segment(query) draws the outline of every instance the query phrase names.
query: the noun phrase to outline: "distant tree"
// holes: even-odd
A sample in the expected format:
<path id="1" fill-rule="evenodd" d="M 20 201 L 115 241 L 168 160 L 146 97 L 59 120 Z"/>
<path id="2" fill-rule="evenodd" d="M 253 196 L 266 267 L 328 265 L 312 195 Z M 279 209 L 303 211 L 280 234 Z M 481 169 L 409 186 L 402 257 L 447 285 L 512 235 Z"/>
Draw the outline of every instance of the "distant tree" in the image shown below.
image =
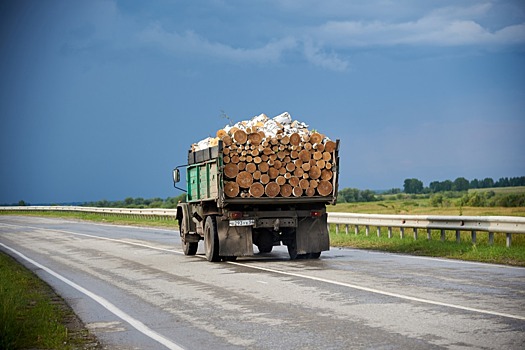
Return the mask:
<path id="1" fill-rule="evenodd" d="M 338 201 L 341 203 L 348 202 L 346 203 L 363 202 L 377 201 L 378 199 L 374 191 L 368 190 L 364 190 L 362 191 L 358 189 L 354 188 L 345 188 L 338 191 Z"/>
<path id="2" fill-rule="evenodd" d="M 338 193 L 338 198 L 343 200 L 340 202 L 346 202 L 350 203 L 359 201 L 359 190 L 354 188 L 343 188 L 345 189 L 341 189 Z"/>
<path id="3" fill-rule="evenodd" d="M 510 182 L 508 177 L 504 177 L 506 178 L 501 178 L 497 181 L 494 183 L 494 187 L 508 187 L 510 186 Z"/>
<path id="4" fill-rule="evenodd" d="M 26 206 L 29 204 L 25 204 L 27 203 L 23 200 L 21 200 L 18 202 L 18 206 Z"/>
<path id="5" fill-rule="evenodd" d="M 163 208 L 176 208 L 179 202 L 185 202 L 186 200 L 186 194 L 184 193 L 176 197 L 168 197 L 164 202 Z"/>
<path id="6" fill-rule="evenodd" d="M 489 188 L 494 187 L 494 180 L 491 178 L 486 178 L 482 180 L 480 188 Z"/>
<path id="7" fill-rule="evenodd" d="M 175 198 L 175 202 L 177 203 L 182 202 L 182 203 L 186 202 L 186 193 L 182 193 L 182 194 L 176 197 Z"/>
<path id="8" fill-rule="evenodd" d="M 415 194 L 422 193 L 423 191 L 423 182 L 417 179 L 413 178 L 411 179 L 405 179 L 404 182 L 404 192 L 410 194 Z"/>
<path id="9" fill-rule="evenodd" d="M 510 179 L 511 186 L 525 186 L 525 176 L 521 176 L 523 177 L 515 177 Z"/>
<path id="10" fill-rule="evenodd" d="M 107 200 L 104 199 L 97 202 L 92 203 L 93 205 L 91 206 L 100 207 L 110 207 L 111 205 L 111 203 Z"/>
<path id="11" fill-rule="evenodd" d="M 374 192 L 370 190 L 365 190 L 360 192 L 360 197 L 361 201 L 367 202 L 376 201 L 377 199 Z"/>
<path id="12" fill-rule="evenodd" d="M 442 182 L 441 183 L 442 191 L 452 191 L 453 187 L 453 182 L 450 180 L 446 180 Z"/>
<path id="13" fill-rule="evenodd" d="M 454 182 L 452 188 L 455 191 L 467 191 L 469 188 L 470 184 L 468 180 L 463 177 L 458 177 Z"/>
<path id="14" fill-rule="evenodd" d="M 443 192 L 441 182 L 437 181 L 432 181 L 431 183 L 430 181 L 429 187 L 430 191 L 434 193 L 439 192 Z"/>
<path id="15" fill-rule="evenodd" d="M 474 179 L 470 181 L 469 188 L 474 189 L 479 188 L 480 186 L 479 180 L 478 179 Z"/>
<path id="16" fill-rule="evenodd" d="M 153 200 L 149 203 L 149 208 L 161 208 L 163 206 L 164 202 L 162 199 L 158 198 Z"/>

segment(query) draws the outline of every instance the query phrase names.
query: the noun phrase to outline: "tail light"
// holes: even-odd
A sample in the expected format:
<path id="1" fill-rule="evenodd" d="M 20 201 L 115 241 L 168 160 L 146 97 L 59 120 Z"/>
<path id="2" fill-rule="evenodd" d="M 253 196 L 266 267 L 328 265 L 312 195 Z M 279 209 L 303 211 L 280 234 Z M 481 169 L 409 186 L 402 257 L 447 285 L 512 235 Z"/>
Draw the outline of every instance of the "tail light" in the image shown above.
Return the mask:
<path id="1" fill-rule="evenodd" d="M 233 212 L 229 212 L 229 218 L 234 220 L 239 219 L 241 219 L 243 217 L 243 213 L 238 211 L 231 211 Z"/>
<path id="2" fill-rule="evenodd" d="M 312 210 L 310 214 L 311 216 L 312 217 L 317 218 L 322 216 L 323 214 L 323 212 L 319 210 Z"/>

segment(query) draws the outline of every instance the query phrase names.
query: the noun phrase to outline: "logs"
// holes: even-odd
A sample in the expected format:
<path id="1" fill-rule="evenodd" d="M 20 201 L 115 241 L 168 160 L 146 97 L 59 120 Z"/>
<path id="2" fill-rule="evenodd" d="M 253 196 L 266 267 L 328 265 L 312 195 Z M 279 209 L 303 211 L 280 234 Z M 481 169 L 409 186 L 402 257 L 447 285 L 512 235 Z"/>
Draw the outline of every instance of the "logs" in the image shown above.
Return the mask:
<path id="1" fill-rule="evenodd" d="M 208 145 L 216 144 L 221 139 L 223 143 L 223 149 L 222 153 L 225 195 L 230 198 L 291 197 L 299 197 L 330 196 L 334 189 L 337 144 L 318 132 L 309 131 L 306 124 L 296 121 L 292 121 L 289 113 L 284 113 L 272 119 L 262 114 L 248 121 L 244 121 L 217 131 L 215 139 L 207 139 Z M 207 145 L 204 140 L 192 146 L 192 150 L 201 149 Z"/>

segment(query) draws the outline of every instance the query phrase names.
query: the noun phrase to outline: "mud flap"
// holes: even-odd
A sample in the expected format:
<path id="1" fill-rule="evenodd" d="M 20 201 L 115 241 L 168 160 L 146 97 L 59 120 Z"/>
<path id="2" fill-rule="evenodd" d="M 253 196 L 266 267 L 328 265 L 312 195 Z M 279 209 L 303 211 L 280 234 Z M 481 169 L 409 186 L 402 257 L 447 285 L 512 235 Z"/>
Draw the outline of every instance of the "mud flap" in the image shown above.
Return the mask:
<path id="1" fill-rule="evenodd" d="M 229 227 L 229 220 L 220 220 L 219 217 L 217 221 L 219 241 L 219 256 L 250 256 L 254 254 L 253 251 L 252 228 L 251 226 L 237 227 Z"/>
<path id="2" fill-rule="evenodd" d="M 327 214 L 325 214 L 318 218 L 300 218 L 298 224 L 296 233 L 297 247 L 297 253 L 300 254 L 315 253 L 329 250 L 330 246 L 328 229 L 327 228 Z"/>

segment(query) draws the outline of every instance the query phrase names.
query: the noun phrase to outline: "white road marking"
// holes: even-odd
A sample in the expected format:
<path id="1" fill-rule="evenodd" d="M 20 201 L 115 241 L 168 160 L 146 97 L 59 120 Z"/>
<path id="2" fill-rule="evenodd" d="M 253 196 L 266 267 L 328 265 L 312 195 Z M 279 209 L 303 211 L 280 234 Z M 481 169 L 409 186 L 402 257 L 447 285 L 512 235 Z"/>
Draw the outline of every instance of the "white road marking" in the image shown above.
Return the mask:
<path id="1" fill-rule="evenodd" d="M 268 272 L 283 275 L 312 280 L 354 289 L 397 298 L 401 299 L 433 305 L 442 306 L 467 311 L 490 315 L 503 317 L 520 320 L 525 320 L 524 316 L 515 315 L 504 313 L 452 304 L 404 295 L 348 283 L 340 282 L 312 276 L 282 271 L 236 262 L 226 262 L 229 264 Z M 138 243 L 86 234 L 77 233 L 63 230 L 48 229 L 36 227 L 7 224 L 2 223 L 2 225 L 21 227 L 25 227 L 35 229 L 45 230 L 53 232 L 61 232 L 69 234 L 111 241 L 143 247 L 161 251 L 171 252 L 179 254 L 184 254 L 175 250 L 160 248 Z M 196 257 L 206 258 L 202 256 L 198 256 Z"/>
<path id="2" fill-rule="evenodd" d="M 129 315 L 104 298 L 98 295 L 75 283 L 63 276 L 12 248 L 0 242 L 0 246 L 1 246 L 22 258 L 28 262 L 46 272 L 80 292 L 84 294 L 127 323 L 140 332 L 163 345 L 169 349 L 178 350 L 182 350 L 183 348 L 174 343 L 169 339 L 154 331 L 138 320 Z"/>
<path id="3" fill-rule="evenodd" d="M 396 293 L 389 292 L 367 287 L 365 287 L 353 284 L 335 281 L 317 277 L 277 270 L 235 262 L 227 262 L 230 264 L 241 266 L 268 272 L 289 276 L 312 280 L 359 290 L 406 300 L 447 307 L 468 311 L 485 314 L 521 320 L 525 320 L 525 317 L 521 316 L 515 315 L 468 307 L 447 303 L 420 298 L 408 296 Z"/>

